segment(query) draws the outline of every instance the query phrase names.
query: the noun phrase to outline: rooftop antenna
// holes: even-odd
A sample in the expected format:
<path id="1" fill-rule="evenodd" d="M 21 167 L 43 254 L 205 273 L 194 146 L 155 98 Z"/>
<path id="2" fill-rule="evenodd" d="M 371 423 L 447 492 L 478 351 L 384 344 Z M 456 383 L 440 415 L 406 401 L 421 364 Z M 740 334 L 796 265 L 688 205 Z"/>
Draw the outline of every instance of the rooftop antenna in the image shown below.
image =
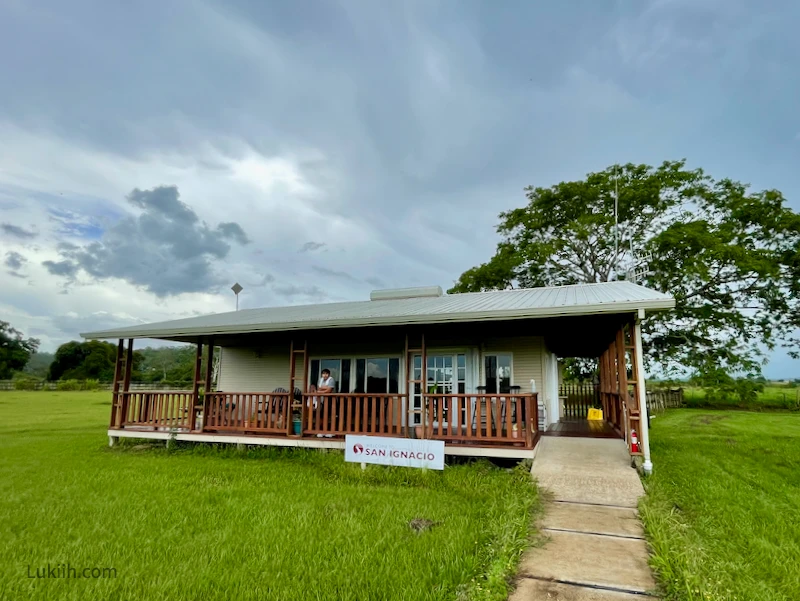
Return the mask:
<path id="1" fill-rule="evenodd" d="M 236 297 L 236 311 L 238 311 L 239 302 L 239 294 L 243 289 L 243 288 L 237 281 L 231 288 L 231 289 L 234 293 Z"/>

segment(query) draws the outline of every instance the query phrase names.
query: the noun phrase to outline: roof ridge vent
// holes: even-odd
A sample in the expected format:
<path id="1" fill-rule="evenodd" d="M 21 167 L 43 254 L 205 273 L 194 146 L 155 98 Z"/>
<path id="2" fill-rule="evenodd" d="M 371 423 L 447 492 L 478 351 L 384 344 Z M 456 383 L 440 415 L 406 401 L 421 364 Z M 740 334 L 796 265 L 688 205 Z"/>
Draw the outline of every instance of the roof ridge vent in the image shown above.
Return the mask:
<path id="1" fill-rule="evenodd" d="M 444 294 L 441 286 L 428 286 L 424 287 L 418 287 L 374 290 L 370 293 L 370 301 L 385 300 L 391 300 L 417 298 L 423 298 L 440 297 Z"/>

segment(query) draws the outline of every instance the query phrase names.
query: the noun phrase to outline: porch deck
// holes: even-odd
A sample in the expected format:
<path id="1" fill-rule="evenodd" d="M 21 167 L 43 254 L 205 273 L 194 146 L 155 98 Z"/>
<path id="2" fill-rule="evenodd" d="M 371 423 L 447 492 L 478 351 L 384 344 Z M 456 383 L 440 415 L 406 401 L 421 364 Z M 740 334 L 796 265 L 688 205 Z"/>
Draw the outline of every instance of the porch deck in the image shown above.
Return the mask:
<path id="1" fill-rule="evenodd" d="M 114 438 L 125 437 L 167 439 L 172 436 L 179 440 L 323 448 L 344 448 L 344 436 L 350 434 L 383 436 L 444 441 L 447 454 L 531 458 L 539 437 L 537 394 L 424 394 L 417 407 L 409 406 L 408 394 L 303 394 L 296 396 L 286 392 L 261 393 L 251 392 L 211 392 L 201 398 L 197 393 L 166 391 L 162 392 L 116 392 L 108 436 Z"/>
<path id="2" fill-rule="evenodd" d="M 549 425 L 544 435 L 546 436 L 567 437 L 592 438 L 622 438 L 619 432 L 608 422 L 604 420 L 570 419 L 566 419 Z"/>

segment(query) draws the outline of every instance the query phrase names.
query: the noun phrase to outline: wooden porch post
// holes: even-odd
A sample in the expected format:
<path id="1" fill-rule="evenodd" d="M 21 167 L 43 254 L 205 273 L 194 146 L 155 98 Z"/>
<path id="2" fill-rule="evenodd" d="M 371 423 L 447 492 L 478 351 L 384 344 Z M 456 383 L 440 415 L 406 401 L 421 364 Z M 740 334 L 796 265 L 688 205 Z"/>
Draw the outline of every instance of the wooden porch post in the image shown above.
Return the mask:
<path id="1" fill-rule="evenodd" d="M 193 384 L 189 422 L 189 428 L 191 432 L 196 429 L 196 413 L 199 402 L 199 387 L 202 382 L 202 358 L 203 344 L 199 339 L 196 345 L 196 351 L 195 364 L 193 374 Z M 209 390 L 204 390 L 204 407 L 206 406 L 205 399 Z M 207 419 L 207 413 L 204 412 L 203 417 L 204 425 Z"/>
<path id="2" fill-rule="evenodd" d="M 112 407 L 110 421 L 110 428 L 115 428 L 122 427 L 124 420 L 122 412 L 122 395 L 120 395 L 121 382 L 120 381 L 123 373 L 124 349 L 124 339 L 119 339 L 117 347 L 113 385 L 112 400 Z"/>
<path id="3" fill-rule="evenodd" d="M 208 340 L 206 358 L 206 365 L 204 381 L 204 398 L 202 407 L 204 419 L 205 421 L 205 416 L 209 414 L 208 411 L 210 404 L 210 393 L 212 392 L 213 376 L 214 348 L 214 341 L 213 337 Z M 196 411 L 193 407 L 190 426 L 190 430 L 194 430 L 196 427 Z"/>
<path id="4" fill-rule="evenodd" d="M 207 345 L 206 360 L 206 365 L 204 383 L 205 394 L 208 394 L 212 388 L 213 369 L 214 353 L 214 339 L 210 338 Z"/>
<path id="5" fill-rule="evenodd" d="M 609 400 L 613 407 L 614 425 L 620 428 L 622 409 L 619 398 L 615 396 L 616 389 L 614 379 L 615 379 L 614 372 L 615 363 L 613 342 L 610 342 L 606 352 L 607 378 L 606 383 Z"/>
<path id="6" fill-rule="evenodd" d="M 625 424 L 625 428 L 626 438 L 628 435 L 627 411 L 624 410 L 630 403 L 628 390 L 627 367 L 625 344 L 625 331 L 624 333 L 625 323 L 621 324 L 616 336 L 616 359 L 618 366 L 618 384 L 620 403 L 623 409 L 623 416 Z"/>
<path id="7" fill-rule="evenodd" d="M 642 467 L 646 474 L 652 473 L 653 467 L 650 455 L 649 436 L 647 410 L 645 382 L 643 359 L 641 331 L 641 320 L 644 316 L 644 310 L 640 309 L 634 320 L 632 334 L 634 350 L 635 376 L 638 386 L 638 397 L 636 401 L 640 411 L 639 430 L 636 432 L 639 433 L 644 461 Z"/>
<path id="8" fill-rule="evenodd" d="M 420 344 L 418 348 L 414 348 L 410 340 L 411 335 L 407 330 L 405 338 L 406 371 L 407 381 L 406 388 L 408 403 L 405 419 L 406 425 L 406 436 L 410 436 L 410 430 L 416 426 L 408 421 L 412 415 L 420 415 L 420 425 L 422 429 L 422 438 L 428 438 L 428 425 L 432 425 L 432 417 L 426 408 L 427 382 L 427 354 L 424 333 L 420 332 L 419 336 Z M 421 358 L 420 380 L 414 378 L 414 354 L 419 354 Z M 416 383 L 420 385 L 420 411 L 412 409 Z"/>
<path id="9" fill-rule="evenodd" d="M 304 340 L 302 348 L 297 348 L 293 338 L 290 342 L 289 354 L 290 364 L 290 371 L 286 427 L 288 436 L 302 437 L 304 429 L 312 427 L 313 411 L 307 411 L 305 394 L 308 393 L 309 367 L 308 340 Z M 294 399 L 294 390 L 299 387 L 295 384 L 298 379 L 297 372 L 297 356 L 302 354 L 303 358 L 303 376 L 300 388 L 301 396 L 299 403 Z M 295 435 L 293 429 L 293 417 L 294 409 L 299 409 L 301 427 L 299 435 Z"/>
<path id="10" fill-rule="evenodd" d="M 127 350 L 125 354 L 125 360 L 120 407 L 121 418 L 120 423 L 122 424 L 127 419 L 129 399 L 129 394 L 133 360 L 133 353 L 134 339 L 128 339 L 128 343 Z"/>

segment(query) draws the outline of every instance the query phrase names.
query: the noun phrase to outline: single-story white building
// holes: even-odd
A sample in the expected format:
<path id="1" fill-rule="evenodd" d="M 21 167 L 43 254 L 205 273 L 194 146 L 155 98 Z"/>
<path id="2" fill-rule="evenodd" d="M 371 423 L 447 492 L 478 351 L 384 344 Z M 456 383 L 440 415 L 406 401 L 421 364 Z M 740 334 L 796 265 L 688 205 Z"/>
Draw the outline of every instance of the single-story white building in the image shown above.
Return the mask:
<path id="1" fill-rule="evenodd" d="M 345 434 L 356 434 L 443 439 L 447 454 L 531 458 L 540 435 L 576 434 L 618 436 L 627 441 L 633 455 L 642 455 L 648 469 L 649 459 L 640 323 L 648 313 L 673 308 L 674 298 L 627 281 L 449 295 L 436 287 L 373 291 L 368 301 L 253 309 L 81 334 L 88 339 L 119 339 L 109 437 L 129 436 L 270 445 L 342 448 Z M 134 339 L 151 338 L 197 344 L 195 383 L 192 392 L 133 392 L 129 390 Z M 597 357 L 600 365 L 600 402 L 605 421 L 590 428 L 583 420 L 564 421 L 558 391 L 558 357 Z M 335 383 L 332 392 L 315 391 L 322 370 L 328 370 Z M 220 350 L 216 388 L 211 390 L 215 348 Z M 639 448 L 631 444 L 632 430 L 638 434 Z"/>

